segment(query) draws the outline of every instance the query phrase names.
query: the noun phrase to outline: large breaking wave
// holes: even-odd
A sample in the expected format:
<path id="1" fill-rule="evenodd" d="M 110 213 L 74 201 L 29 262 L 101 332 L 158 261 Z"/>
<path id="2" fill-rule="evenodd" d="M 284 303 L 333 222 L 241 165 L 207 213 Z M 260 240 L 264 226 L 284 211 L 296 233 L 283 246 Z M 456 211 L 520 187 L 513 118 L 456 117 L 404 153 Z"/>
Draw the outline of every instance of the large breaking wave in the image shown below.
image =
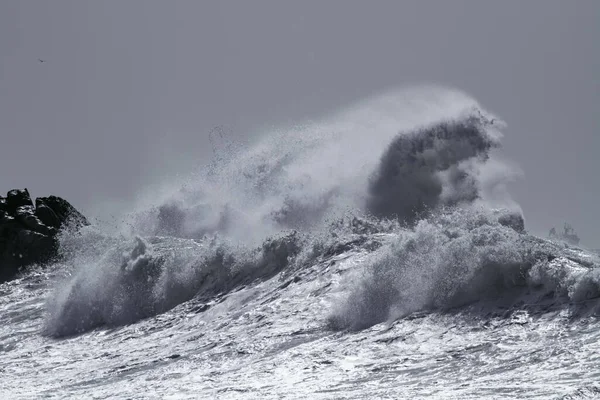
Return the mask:
<path id="1" fill-rule="evenodd" d="M 396 236 L 392 244 L 381 247 L 365 265 L 363 274 L 348 282 L 350 297 L 338 304 L 329 319 L 334 327 L 358 329 L 421 309 L 449 307 L 477 299 L 502 285 L 507 286 L 552 279 L 535 264 L 523 243 L 524 221 L 517 206 L 502 194 L 504 181 L 512 176 L 511 170 L 494 157 L 493 150 L 500 146 L 502 123 L 464 93 L 431 87 L 397 92 L 375 97 L 316 123 L 266 133 L 252 145 L 224 145 L 211 164 L 184 180 L 144 195 L 133 211 L 123 215 L 116 234 L 92 227 L 80 235 L 63 237 L 62 249 L 73 270 L 73 277 L 62 283 L 48 303 L 45 333 L 58 336 L 81 332 L 102 325 L 123 325 L 163 312 L 198 295 L 208 298 L 257 279 L 267 279 L 291 265 L 300 268 L 327 254 L 329 248 L 357 233 L 338 221 L 356 220 Z M 486 209 L 493 202 L 510 208 L 498 213 Z M 584 278 L 596 288 L 596 276 Z"/>

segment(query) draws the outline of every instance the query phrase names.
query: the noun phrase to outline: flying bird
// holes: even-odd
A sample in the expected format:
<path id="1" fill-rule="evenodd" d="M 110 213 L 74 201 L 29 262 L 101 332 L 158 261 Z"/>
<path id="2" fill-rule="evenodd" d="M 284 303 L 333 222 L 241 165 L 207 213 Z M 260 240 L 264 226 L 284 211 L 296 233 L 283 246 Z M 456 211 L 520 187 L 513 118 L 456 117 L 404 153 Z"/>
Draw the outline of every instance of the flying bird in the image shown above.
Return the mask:
<path id="1" fill-rule="evenodd" d="M 43 60 L 38 58 L 38 60 L 41 64 L 42 63 L 46 62 L 46 60 Z"/>

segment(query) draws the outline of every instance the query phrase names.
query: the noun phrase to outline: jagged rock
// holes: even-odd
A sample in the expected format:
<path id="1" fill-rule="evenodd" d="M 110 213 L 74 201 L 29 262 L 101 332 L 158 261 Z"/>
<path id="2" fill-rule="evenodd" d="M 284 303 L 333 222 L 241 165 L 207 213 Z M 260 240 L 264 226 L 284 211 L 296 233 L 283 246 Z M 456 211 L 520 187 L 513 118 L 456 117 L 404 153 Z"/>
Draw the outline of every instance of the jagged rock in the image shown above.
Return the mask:
<path id="1" fill-rule="evenodd" d="M 73 223 L 77 227 L 91 225 L 84 216 L 69 203 L 65 200 L 56 196 L 50 196 L 48 197 L 41 197 L 36 199 L 36 205 L 40 205 L 43 204 L 47 206 L 55 213 L 59 220 L 61 227 L 67 223 Z"/>
<path id="2" fill-rule="evenodd" d="M 5 198 L 0 196 L 0 283 L 14 278 L 19 271 L 33 264 L 38 264 L 42 265 L 51 261 L 58 256 L 58 243 L 57 232 L 66 226 L 77 229 L 84 225 L 89 225 L 87 219 L 65 200 L 56 196 L 45 197 L 36 199 L 36 206 L 34 207 L 27 189 L 21 190 L 11 190 Z"/>
<path id="3" fill-rule="evenodd" d="M 36 215 L 35 210 L 33 206 L 19 206 L 15 212 L 15 216 L 17 221 L 22 224 L 25 228 L 38 233 L 48 236 L 54 236 L 56 232 L 54 228 L 44 225 Z"/>
<path id="4" fill-rule="evenodd" d="M 2 210 L 0 210 L 0 227 L 1 225 L 1 224 L 11 219 L 14 219 L 4 211 Z"/>
<path id="5" fill-rule="evenodd" d="M 42 264 L 48 262 L 55 256 L 57 248 L 57 242 L 55 238 L 32 231 L 24 229 L 11 231 L 5 242 L 0 242 L 0 250 L 1 248 L 0 258 L 2 261 L 0 267 L 0 283 L 14 278 L 21 268 L 34 264 Z"/>
<path id="6" fill-rule="evenodd" d="M 15 189 L 8 192 L 6 200 L 6 205 L 7 209 L 6 211 L 10 214 L 14 213 L 18 207 L 23 206 L 34 206 L 29 193 L 26 188 L 21 190 L 19 189 Z"/>
<path id="7" fill-rule="evenodd" d="M 0 212 L 0 254 L 2 253 L 3 243 L 7 241 L 9 236 L 11 232 L 19 230 L 19 225 L 13 217 L 3 212 Z M 2 265 L 0 260 L 0 268 L 1 270 Z M 0 259 L 2 261 L 1 255 Z"/>
<path id="8" fill-rule="evenodd" d="M 36 201 L 36 207 L 35 214 L 37 217 L 44 225 L 58 229 L 61 225 L 61 221 L 54 211 L 42 201 L 38 198 Z"/>
<path id="9" fill-rule="evenodd" d="M 576 246 L 579 244 L 580 240 L 579 236 L 575 232 L 573 228 L 570 224 L 566 223 L 564 225 L 564 229 L 562 233 L 557 233 L 554 227 L 550 230 L 549 234 L 549 238 L 554 240 L 558 240 L 568 244 Z"/>

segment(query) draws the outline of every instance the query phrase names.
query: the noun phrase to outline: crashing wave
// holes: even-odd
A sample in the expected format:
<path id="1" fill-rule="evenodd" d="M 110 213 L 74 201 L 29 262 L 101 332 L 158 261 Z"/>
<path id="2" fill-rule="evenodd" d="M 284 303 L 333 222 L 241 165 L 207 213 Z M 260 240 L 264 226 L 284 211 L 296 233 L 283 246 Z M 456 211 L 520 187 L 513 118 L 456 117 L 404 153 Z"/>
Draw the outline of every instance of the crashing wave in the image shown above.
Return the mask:
<path id="1" fill-rule="evenodd" d="M 62 252 L 73 267 L 73 278 L 60 284 L 48 303 L 45 333 L 56 336 L 80 333 L 101 325 L 123 325 L 166 311 L 192 298 L 210 299 L 244 285 L 314 265 L 334 255 L 358 249 L 372 253 L 347 283 L 352 293 L 336 307 L 329 319 L 331 326 L 342 329 L 359 329 L 420 310 L 447 309 L 511 291 L 541 287 L 573 301 L 596 294 L 598 278 L 593 267 L 572 264 L 558 245 L 535 239 L 525 234 L 524 219 L 512 201 L 506 201 L 509 211 L 492 211 L 486 207 L 492 194 L 512 176 L 509 168 L 493 158 L 493 150 L 500 146 L 500 120 L 485 113 L 473 99 L 455 91 L 426 89 L 390 94 L 375 98 L 321 122 L 265 136 L 247 149 L 229 145 L 213 164 L 167 196 L 154 193 L 151 201 L 124 218 L 120 237 L 90 228 L 80 235 L 62 237 Z M 374 237 L 384 231 L 393 241 L 385 244 Z"/>
<path id="2" fill-rule="evenodd" d="M 271 277 L 283 269 L 299 251 L 299 239 L 295 233 L 265 241 L 261 247 L 254 249 L 235 247 L 217 238 L 200 242 L 167 237 L 135 238 L 118 242 L 109 239 L 104 253 L 100 260 L 79 258 L 78 262 L 87 263 L 77 273 L 74 279 L 64 283 L 56 296 L 50 300 L 44 331 L 47 335 L 60 336 L 75 334 L 103 325 L 113 326 L 126 324 L 164 312 L 181 303 L 196 297 L 210 298 L 244 284 Z"/>
<path id="3" fill-rule="evenodd" d="M 594 257 L 577 255 L 553 243 L 522 233 L 520 224 L 508 224 L 516 219 L 488 210 L 469 210 L 453 209 L 418 222 L 414 229 L 397 232 L 392 243 L 377 250 L 361 271 L 349 284 L 353 289 L 328 318 L 332 328 L 356 330 L 366 328 L 378 323 L 397 319 L 417 311 L 448 310 L 478 301 L 504 299 L 515 304 L 524 294 L 533 294 L 535 298 L 528 301 L 534 302 L 549 295 L 559 301 L 570 303 L 600 298 L 600 260 Z"/>

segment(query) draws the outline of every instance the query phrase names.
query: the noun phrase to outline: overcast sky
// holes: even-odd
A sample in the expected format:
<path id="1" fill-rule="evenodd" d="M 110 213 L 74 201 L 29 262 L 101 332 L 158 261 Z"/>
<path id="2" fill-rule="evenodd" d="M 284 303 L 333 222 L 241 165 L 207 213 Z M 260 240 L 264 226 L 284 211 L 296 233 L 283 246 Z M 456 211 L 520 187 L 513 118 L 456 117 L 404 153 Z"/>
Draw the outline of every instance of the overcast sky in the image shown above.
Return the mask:
<path id="1" fill-rule="evenodd" d="M 464 90 L 506 121 L 505 155 L 520 165 L 526 177 L 510 189 L 523 208 L 529 229 L 540 234 L 568 220 L 588 245 L 600 248 L 599 198 L 600 194 L 600 47 L 600 0 L 561 1 L 544 0 L 510 1 L 234 1 L 59 1 L 16 1 L 0 1 L 0 191 L 26 186 L 37 196 L 57 193 L 85 211 L 106 200 L 131 199 L 143 186 L 167 175 L 182 171 L 211 153 L 206 134 L 216 125 L 228 125 L 240 138 L 265 126 L 315 118 L 383 90 L 421 83 L 436 83 Z"/>

